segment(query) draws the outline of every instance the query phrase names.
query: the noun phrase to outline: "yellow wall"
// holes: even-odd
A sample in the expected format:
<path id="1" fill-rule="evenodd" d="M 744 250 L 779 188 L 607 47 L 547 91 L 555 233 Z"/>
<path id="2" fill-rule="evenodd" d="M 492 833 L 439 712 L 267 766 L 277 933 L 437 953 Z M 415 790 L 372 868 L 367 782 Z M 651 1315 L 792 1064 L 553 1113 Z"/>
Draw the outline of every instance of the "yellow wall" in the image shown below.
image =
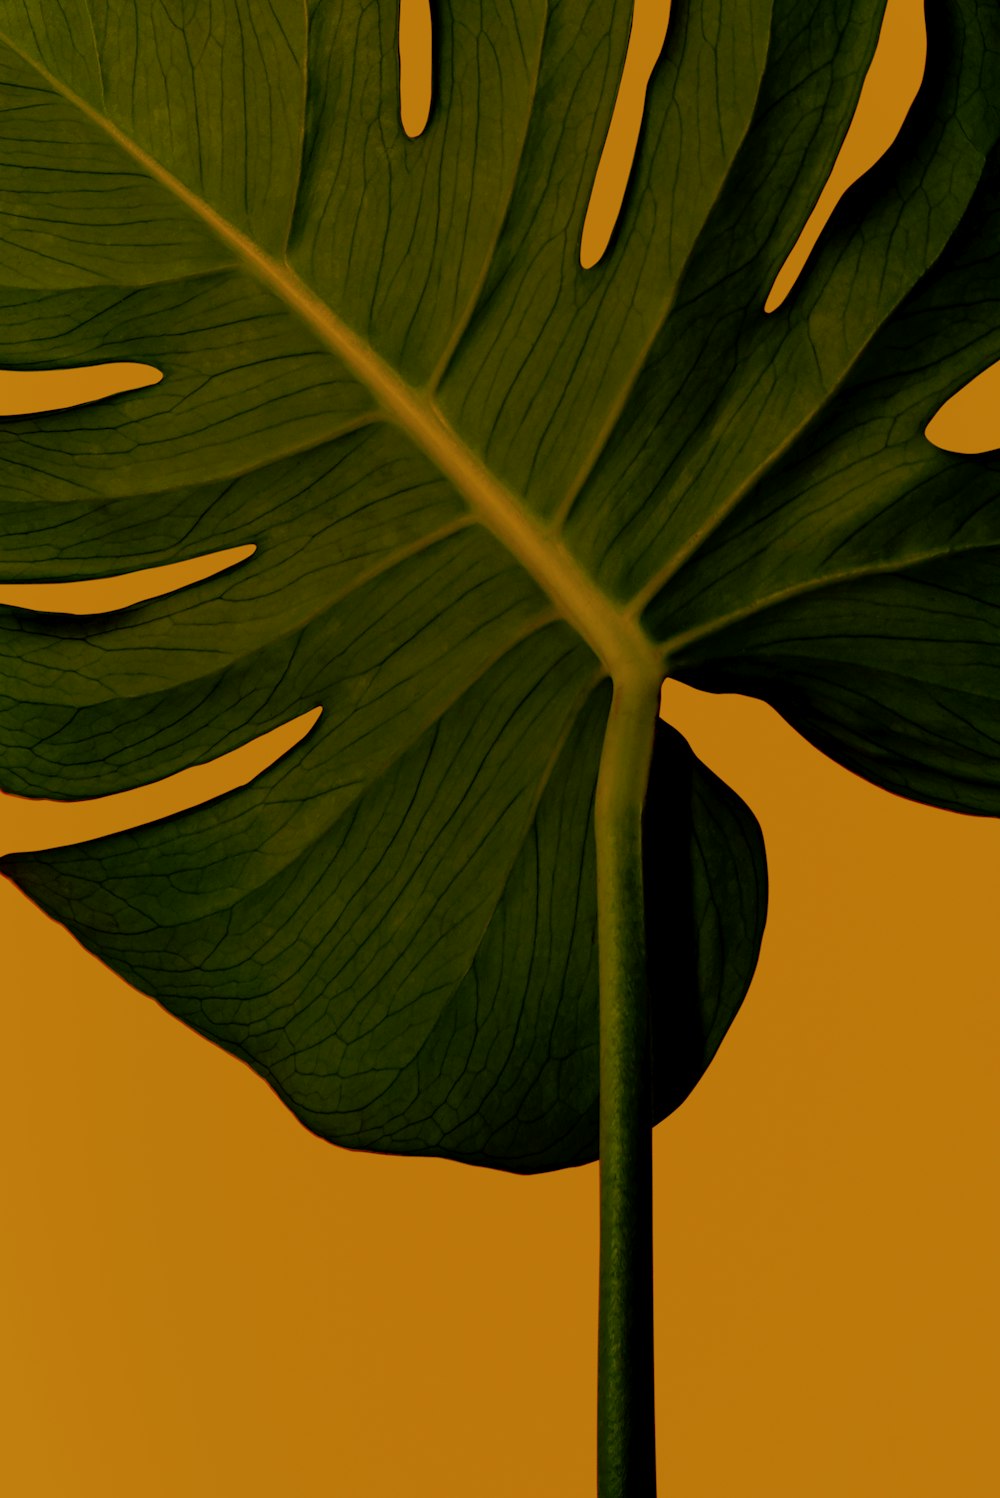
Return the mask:
<path id="1" fill-rule="evenodd" d="M 300 1498 L 589 1498 L 593 1491 L 597 1167 L 527 1181 L 447 1164 L 347 1154 L 312 1139 L 252 1074 L 115 979 L 7 884 L 0 885 L 4 962 L 2 1117 L 4 1214 L 0 1238 L 0 1489 L 16 1498 Z M 702 756 L 754 807 L 767 836 L 772 886 L 771 916 L 755 987 L 707 1079 L 655 1137 L 658 1437 L 666 1498 L 984 1497 L 996 1491 L 998 1063 L 1000 1059 L 996 897 L 1000 834 L 997 824 L 917 807 L 875 790 L 822 759 L 761 705 L 668 688 L 665 707 Z M 907 87 L 903 56 L 884 84 Z"/>

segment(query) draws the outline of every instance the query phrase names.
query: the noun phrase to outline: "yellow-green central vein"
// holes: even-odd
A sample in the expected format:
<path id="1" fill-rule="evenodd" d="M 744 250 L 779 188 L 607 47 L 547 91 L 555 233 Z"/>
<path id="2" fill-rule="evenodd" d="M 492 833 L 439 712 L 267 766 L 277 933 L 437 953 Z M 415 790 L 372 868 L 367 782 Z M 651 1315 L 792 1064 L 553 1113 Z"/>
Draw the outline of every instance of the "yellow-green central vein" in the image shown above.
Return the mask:
<path id="1" fill-rule="evenodd" d="M 180 201 L 221 242 L 227 246 L 252 275 L 285 304 L 373 395 L 388 418 L 397 424 L 452 483 L 479 522 L 493 534 L 519 562 L 591 648 L 616 684 L 660 682 L 663 674 L 660 653 L 637 620 L 612 602 L 568 551 L 561 539 L 546 530 L 517 495 L 498 479 L 447 422 L 432 397 L 406 383 L 367 342 L 344 323 L 286 262 L 272 257 L 166 169 L 118 127 L 0 32 L 0 42 L 32 68 L 50 87 L 103 132 L 147 174 Z"/>

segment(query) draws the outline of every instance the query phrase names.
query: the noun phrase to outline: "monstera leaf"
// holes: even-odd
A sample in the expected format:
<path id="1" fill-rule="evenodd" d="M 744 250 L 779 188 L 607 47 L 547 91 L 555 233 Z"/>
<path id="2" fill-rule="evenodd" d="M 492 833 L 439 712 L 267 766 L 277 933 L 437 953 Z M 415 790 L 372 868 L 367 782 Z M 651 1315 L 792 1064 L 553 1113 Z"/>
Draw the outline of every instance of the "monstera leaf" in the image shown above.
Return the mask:
<path id="1" fill-rule="evenodd" d="M 162 594 L 164 566 L 203 557 L 210 576 L 177 592 L 95 616 L 4 608 L 3 786 L 26 796 L 91 798 L 132 788 L 212 759 L 321 707 L 312 734 L 251 786 L 178 817 L 67 850 L 9 857 L 5 870 L 106 962 L 262 1073 L 310 1128 L 344 1145 L 447 1156 L 521 1172 L 593 1160 L 598 1150 L 598 968 L 594 798 L 610 700 L 609 663 L 661 684 L 660 649 L 575 551 L 555 510 L 584 514 L 596 462 L 641 363 L 652 317 L 674 280 L 643 229 L 622 232 L 623 261 L 586 282 L 573 262 L 600 134 L 592 110 L 611 108 L 629 17 L 593 18 L 582 7 L 523 5 L 473 31 L 442 26 L 436 119 L 417 141 L 400 130 L 394 7 L 313 6 L 271 5 L 232 0 L 204 12 L 80 4 L 57 9 L 0 4 L 4 362 L 23 369 L 127 360 L 162 372 L 162 381 L 93 405 L 6 424 L 2 580 L 12 586 L 136 572 Z M 677 1105 L 708 1064 L 750 981 L 762 929 L 766 879 L 759 833 L 748 811 L 664 729 L 653 764 L 647 885 L 656 1116 Z M 731 153 L 718 144 L 711 168 L 720 181 Z M 715 58 L 715 44 L 692 38 L 699 62 Z M 641 806 L 649 752 L 634 785 Z"/>
<path id="2" fill-rule="evenodd" d="M 627 46 L 631 7 L 558 0 L 447 8 L 437 17 L 436 100 L 427 131 L 411 140 L 398 122 L 396 8 L 321 0 L 0 1 L 0 321 L 6 366 L 31 372 L 127 361 L 162 374 L 101 402 L 3 423 L 0 765 L 5 789 L 45 799 L 97 798 L 157 781 L 295 723 L 301 741 L 252 783 L 180 815 L 72 848 L 7 856 L 3 869 L 115 970 L 260 1072 L 311 1129 L 339 1143 L 537 1172 L 595 1158 L 599 1101 L 630 1091 L 638 1119 L 661 1118 L 697 1083 L 748 987 L 761 935 L 766 885 L 760 834 L 748 810 L 655 719 L 663 678 L 763 696 L 827 753 L 890 790 L 963 811 L 1000 811 L 1000 516 L 994 460 L 942 453 L 923 434 L 940 404 L 1000 355 L 1000 317 L 990 318 L 997 264 L 1000 18 L 987 0 L 933 6 L 927 78 L 895 147 L 842 203 L 792 298 L 766 317 L 767 291 L 821 190 L 853 112 L 882 17 L 863 0 L 674 2 L 621 221 L 605 259 L 582 271 L 579 236 Z M 16 587 L 139 574 L 131 606 L 89 615 L 22 606 Z M 623 1171 L 612 1121 L 601 1125 L 602 1168 Z M 197 581 L 175 588 L 171 565 L 201 558 Z"/>

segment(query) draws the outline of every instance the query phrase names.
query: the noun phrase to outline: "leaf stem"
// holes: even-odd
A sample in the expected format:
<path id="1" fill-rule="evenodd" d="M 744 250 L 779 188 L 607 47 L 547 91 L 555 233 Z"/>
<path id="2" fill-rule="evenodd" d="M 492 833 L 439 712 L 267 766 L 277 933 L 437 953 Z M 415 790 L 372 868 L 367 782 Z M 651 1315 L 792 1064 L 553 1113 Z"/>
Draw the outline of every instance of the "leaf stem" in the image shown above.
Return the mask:
<path id="1" fill-rule="evenodd" d="M 644 673 L 632 680 L 616 682 L 598 779 L 595 828 L 597 859 L 600 985 L 600 1259 L 598 1357 L 598 1498 L 656 1498 L 653 1343 L 651 1092 L 642 859 L 642 814 L 653 744 L 661 684 Z"/>

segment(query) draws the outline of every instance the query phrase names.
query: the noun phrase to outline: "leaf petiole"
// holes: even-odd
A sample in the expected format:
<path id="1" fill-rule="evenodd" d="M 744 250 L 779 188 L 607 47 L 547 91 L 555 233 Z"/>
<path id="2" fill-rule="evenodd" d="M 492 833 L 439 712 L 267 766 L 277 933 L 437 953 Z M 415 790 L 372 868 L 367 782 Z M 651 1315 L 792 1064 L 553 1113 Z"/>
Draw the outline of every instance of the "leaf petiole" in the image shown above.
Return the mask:
<path id="1" fill-rule="evenodd" d="M 642 817 L 659 705 L 660 681 L 644 673 L 616 683 L 602 755 L 595 808 L 597 867 L 600 991 L 600 1256 L 598 1354 L 598 1498 L 656 1498 L 654 1421 L 651 1108 L 649 1024 L 643 896 Z"/>

